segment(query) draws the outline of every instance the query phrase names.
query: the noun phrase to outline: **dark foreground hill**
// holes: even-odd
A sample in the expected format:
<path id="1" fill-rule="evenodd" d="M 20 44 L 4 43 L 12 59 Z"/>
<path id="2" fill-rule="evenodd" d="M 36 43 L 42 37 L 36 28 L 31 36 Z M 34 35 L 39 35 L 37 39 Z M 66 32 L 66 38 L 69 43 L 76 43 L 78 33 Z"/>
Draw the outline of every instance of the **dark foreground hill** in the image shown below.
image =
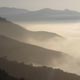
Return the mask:
<path id="1" fill-rule="evenodd" d="M 13 75 L 15 77 L 21 78 L 21 77 L 25 79 L 23 80 L 80 80 L 80 76 L 79 76 L 75 74 L 67 73 L 59 69 L 55 69 L 48 67 L 44 66 L 42 67 L 38 67 L 40 66 L 35 67 L 32 65 L 26 65 L 23 63 L 18 63 L 15 61 L 10 61 L 5 58 L 0 58 L 0 68 L 5 70 L 5 71 L 11 75 Z M 12 77 L 9 79 L 5 79 L 6 77 L 3 79 L 1 80 L 17 80 L 12 78 Z M 1 73 L 0 77 L 1 75 L 4 76 L 2 73 L 4 73 L 4 74 L 6 73 L 0 70 L 0 75 Z M 8 76 L 7 73 L 6 75 Z"/>
<path id="2" fill-rule="evenodd" d="M 20 80 L 16 78 L 15 78 L 11 76 L 6 72 L 5 71 L 0 69 L 0 80 Z"/>

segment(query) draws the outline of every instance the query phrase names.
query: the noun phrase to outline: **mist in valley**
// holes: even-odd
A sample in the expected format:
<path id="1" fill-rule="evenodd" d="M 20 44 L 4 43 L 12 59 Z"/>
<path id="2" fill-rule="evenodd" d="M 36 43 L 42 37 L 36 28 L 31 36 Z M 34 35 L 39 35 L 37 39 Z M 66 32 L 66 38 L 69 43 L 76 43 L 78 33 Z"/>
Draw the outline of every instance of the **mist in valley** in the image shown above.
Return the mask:
<path id="1" fill-rule="evenodd" d="M 34 0 L 9 0 L 0 0 L 0 80 L 80 80 L 80 1 L 78 0 Z"/>
<path id="2" fill-rule="evenodd" d="M 68 54 L 77 58 L 79 58 L 80 56 L 79 52 L 80 54 L 79 46 L 80 48 L 80 23 L 31 23 L 33 24 L 27 23 L 19 23 L 21 24 L 17 23 L 18 24 L 22 26 L 22 27 L 31 31 L 35 31 L 33 32 L 40 31 L 45 31 L 58 34 L 64 38 L 55 37 L 54 39 L 52 38 L 47 40 L 39 41 L 31 39 L 30 38 L 31 42 L 29 43 L 35 44 L 39 46 L 42 46 L 49 49 L 53 49 L 64 52 Z"/>
<path id="3" fill-rule="evenodd" d="M 80 45 L 80 23 L 78 22 L 38 22 L 25 22 L 27 21 L 19 22 L 10 20 L 12 21 L 11 22 L 5 19 L 1 19 L 0 22 L 0 42 L 1 40 L 0 47 L 0 57 L 8 56 L 7 57 L 8 59 L 12 61 L 17 61 L 21 63 L 27 64 L 28 65 L 32 64 L 34 66 L 45 66 L 60 69 L 66 71 L 64 72 L 74 73 L 80 75 L 80 49 L 79 51 Z M 11 18 L 11 16 L 9 17 Z"/>
<path id="4" fill-rule="evenodd" d="M 44 35 L 42 39 L 42 37 L 40 39 L 41 34 L 37 36 L 39 36 L 40 37 L 35 38 L 32 37 L 26 40 L 26 37 L 25 37 L 23 42 L 39 46 L 47 49 L 59 51 L 64 53 L 65 54 L 66 54 L 72 57 L 73 58 L 67 57 L 67 58 L 66 62 L 62 57 L 62 62 L 64 63 L 60 64 L 62 63 L 57 63 L 57 60 L 54 62 L 54 59 L 53 61 L 55 64 L 55 65 L 52 64 L 52 60 L 50 63 L 49 61 L 50 65 L 49 63 L 48 66 L 55 67 L 55 68 L 59 68 L 65 71 L 74 73 L 79 74 L 80 74 L 80 68 L 79 70 L 80 64 L 80 60 L 79 62 L 80 54 L 80 48 L 79 50 L 80 46 L 80 30 L 79 32 L 80 27 L 80 23 L 23 23 L 19 22 L 21 23 L 15 23 L 21 26 L 25 29 L 33 32 L 46 32 L 59 34 L 55 37 L 50 37 L 52 38 L 48 37 L 46 39 Z M 34 65 L 41 65 L 39 64 L 35 64 L 34 62 Z"/>

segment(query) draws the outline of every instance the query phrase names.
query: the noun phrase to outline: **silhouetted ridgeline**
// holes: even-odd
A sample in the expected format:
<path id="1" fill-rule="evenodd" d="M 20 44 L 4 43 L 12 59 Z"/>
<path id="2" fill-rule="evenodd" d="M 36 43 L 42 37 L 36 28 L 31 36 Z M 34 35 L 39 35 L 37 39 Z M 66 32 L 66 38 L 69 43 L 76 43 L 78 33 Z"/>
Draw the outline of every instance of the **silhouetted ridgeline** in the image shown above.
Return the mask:
<path id="1" fill-rule="evenodd" d="M 65 54 L 62 52 L 54 50 L 51 50 L 47 49 L 32 45 L 23 43 L 18 41 L 5 36 L 0 35 L 0 56 L 7 56 L 8 58 L 8 59 L 20 61 L 22 62 L 23 60 L 23 62 L 28 64 L 33 63 L 37 65 L 46 65 L 50 66 L 51 64 L 51 66 L 62 65 L 66 62 L 67 62 L 67 59 L 72 59 L 72 57 L 66 54 Z"/>
<path id="2" fill-rule="evenodd" d="M 47 8 L 42 9 L 34 11 L 32 11 L 21 9 L 11 8 L 3 7 L 5 8 L 0 8 L 0 16 L 8 19 L 12 21 L 18 22 L 16 21 L 21 22 L 19 21 L 24 22 L 43 22 L 43 21 L 47 22 L 45 21 L 50 22 L 58 22 L 63 21 L 61 22 L 69 21 L 67 22 L 74 21 L 80 21 L 80 12 L 75 11 L 66 9 L 64 10 L 55 10 Z"/>
<path id="3" fill-rule="evenodd" d="M 67 73 L 59 69 L 53 69 L 49 67 L 44 66 L 42 67 L 35 67 L 31 65 L 26 65 L 23 63 L 18 63 L 15 61 L 11 61 L 7 60 L 4 56 L 4 58 L 0 58 L 0 68 L 3 69 L 11 75 L 19 78 L 23 77 L 25 80 L 80 80 L 80 76 L 74 75 L 76 74 Z M 9 79 L 12 80 L 17 80 L 15 79 Z M 3 77 L 2 73 L 1 74 Z M 9 80 L 8 78 L 7 80 Z"/>
<path id="4" fill-rule="evenodd" d="M 4 22 L 2 22 L 4 23 L 0 22 L 0 57 L 3 56 L 7 56 L 8 58 L 9 59 L 23 62 L 27 64 L 29 64 L 34 63 L 32 64 L 37 65 L 50 66 L 55 67 L 64 66 L 68 61 L 70 58 L 71 60 L 74 59 L 70 56 L 62 52 L 54 50 L 51 50 L 40 47 L 28 44 L 21 42 L 18 41 L 20 40 L 26 37 L 27 37 L 27 39 L 29 35 L 30 38 L 31 37 L 30 34 L 28 34 L 28 32 L 32 33 L 38 37 L 39 37 L 40 34 L 41 36 L 41 37 L 45 38 L 46 35 L 46 40 L 53 37 L 56 38 L 54 37 L 59 35 L 51 33 L 45 32 L 32 32 L 28 31 L 17 25 L 7 21 Z M 13 39 L 15 38 L 12 39 L 12 37 L 18 38 L 18 40 Z M 33 37 L 35 38 L 34 35 Z M 28 35 L 28 36 L 25 36 L 27 35 Z M 37 34 L 39 35 L 36 35 Z"/>
<path id="5" fill-rule="evenodd" d="M 64 39 L 63 38 L 62 36 L 58 34 L 45 31 L 30 31 L 26 29 L 25 29 L 22 27 L 7 20 L 3 18 L 0 18 L 0 34 L 4 35 L 17 40 L 24 42 L 28 42 L 29 38 L 30 39 L 38 41 L 46 41 L 50 39 L 55 39 L 56 37 L 60 39 Z"/>
<path id="6" fill-rule="evenodd" d="M 64 64 L 66 62 L 67 58 L 69 59 L 73 59 L 68 55 L 63 53 L 63 52 L 52 50 L 47 49 L 32 45 L 17 41 L 19 40 L 17 39 L 18 40 L 13 39 L 13 37 L 18 38 L 16 37 L 20 38 L 18 39 L 23 38 L 23 35 L 31 35 L 29 34 L 34 33 L 34 35 L 30 36 L 35 38 L 37 33 L 40 34 L 43 32 L 31 32 L 26 30 L 17 25 L 7 21 L 6 19 L 0 18 L 0 57 L 3 56 L 7 56 L 8 59 L 15 60 L 15 61 L 10 61 L 5 58 L 7 57 L 1 58 L 0 59 L 0 78 L 2 78 L 2 80 L 16 80 L 18 77 L 18 79 L 22 78 L 21 80 L 25 79 L 26 80 L 80 80 L 80 76 L 74 74 L 63 72 L 62 70 L 58 69 L 53 69 L 49 67 L 45 67 L 48 65 L 58 65 L 56 66 Z M 51 34 L 51 37 L 48 37 L 47 35 L 46 39 L 56 36 L 60 37 L 60 36 L 54 33 L 54 36 L 52 33 L 44 32 L 43 31 L 44 36 L 42 37 L 46 36 L 46 34 L 50 36 Z M 16 62 L 16 61 L 20 61 L 23 62 L 28 63 L 26 66 L 24 63 L 20 63 Z M 38 65 L 43 65 L 43 67 L 35 66 L 33 66 L 32 64 L 37 65 L 40 64 Z M 19 33 L 18 31 L 19 29 Z M 27 31 L 27 33 L 25 32 Z M 28 65 L 30 64 L 32 65 Z M 1 22 L 2 21 L 4 22 Z M 5 71 L 7 72 L 4 72 Z"/>

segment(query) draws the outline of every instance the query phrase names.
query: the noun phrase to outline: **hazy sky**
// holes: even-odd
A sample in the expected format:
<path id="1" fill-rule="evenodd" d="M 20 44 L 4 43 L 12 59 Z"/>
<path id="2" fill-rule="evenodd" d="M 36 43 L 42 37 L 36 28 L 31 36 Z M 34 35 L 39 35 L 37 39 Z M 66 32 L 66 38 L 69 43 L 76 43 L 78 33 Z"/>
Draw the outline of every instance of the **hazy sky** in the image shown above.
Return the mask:
<path id="1" fill-rule="evenodd" d="M 60 9 L 69 9 L 76 10 L 80 11 L 80 0 L 0 0 L 0 7 L 12 7 L 23 8 L 27 9 L 34 10 L 42 8 L 47 8 Z"/>

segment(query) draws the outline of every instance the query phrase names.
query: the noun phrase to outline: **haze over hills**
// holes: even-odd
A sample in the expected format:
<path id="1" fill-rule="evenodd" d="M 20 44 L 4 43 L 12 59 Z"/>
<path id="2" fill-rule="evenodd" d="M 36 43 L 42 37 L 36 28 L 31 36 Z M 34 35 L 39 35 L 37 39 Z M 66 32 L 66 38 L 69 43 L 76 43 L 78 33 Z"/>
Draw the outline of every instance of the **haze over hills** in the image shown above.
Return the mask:
<path id="1" fill-rule="evenodd" d="M 62 22 L 67 21 L 79 21 L 80 19 L 80 12 L 69 10 L 68 9 L 62 10 L 55 10 L 47 8 L 41 9 L 42 10 L 32 11 L 26 10 L 22 9 L 24 10 L 20 9 L 12 8 L 8 8 L 4 7 L 6 8 L 0 8 L 0 16 L 3 17 L 4 17 L 12 21 L 17 22 L 44 22 L 42 21 L 47 22 L 45 21 L 50 22 L 64 21 Z"/>
<path id="2" fill-rule="evenodd" d="M 49 66 L 62 69 L 62 70 L 73 73 L 80 74 L 80 71 L 79 73 L 80 69 L 79 70 L 80 65 L 79 64 L 80 62 L 75 59 L 75 58 L 64 53 L 59 51 L 51 50 L 47 49 L 32 45 L 23 43 L 9 38 L 4 36 L 0 36 L 0 55 L 1 57 L 6 56 L 7 56 L 9 60 L 15 60 L 20 62 L 24 62 L 26 64 L 32 64 L 36 66 Z"/>
<path id="3" fill-rule="evenodd" d="M 58 44 L 63 44 L 61 43 L 59 42 L 63 41 L 62 42 L 64 41 L 64 37 L 61 36 L 61 35 L 54 33 L 43 31 L 30 31 L 21 27 L 21 26 L 15 24 L 6 20 L 7 19 L 0 18 L 0 42 L 2 43 L 0 43 L 1 56 L 8 56 L 8 58 L 14 60 L 14 59 L 20 61 L 24 61 L 26 63 L 31 64 L 33 63 L 35 65 L 47 65 L 53 67 L 53 66 L 56 67 L 60 68 L 68 72 L 70 72 L 80 74 L 80 68 L 79 70 L 80 64 L 80 62 L 73 57 L 72 57 L 69 55 L 70 53 L 67 55 L 67 53 L 64 53 L 59 51 L 55 51 L 56 45 L 60 47 Z M 46 11 L 46 13 L 51 13 L 53 14 L 50 9 L 50 12 L 49 9 L 45 9 L 45 11 L 43 8 L 43 10 L 31 12 L 28 12 L 33 16 L 34 13 L 36 16 L 35 12 L 37 12 L 41 14 L 42 12 L 42 15 L 40 16 L 42 16 L 44 12 L 44 16 Z M 44 49 L 47 48 L 48 48 L 51 46 L 53 49 L 54 50 Z M 78 17 L 79 19 L 78 13 L 74 12 Z M 71 13 L 67 13 L 66 16 L 67 14 L 69 15 L 71 16 L 75 14 L 70 15 Z M 64 11 L 68 11 L 70 10 L 66 10 Z M 29 44 L 25 44 L 25 43 L 29 43 Z M 31 44 L 35 44 L 33 45 L 29 45 Z M 38 46 L 42 46 L 40 47 L 36 47 Z M 64 50 L 65 52 L 65 48 L 63 48 Z M 15 20 L 17 17 L 15 18 L 14 16 Z M 49 46 L 48 44 L 50 44 L 50 46 Z M 52 43 L 53 47 L 51 45 Z M 33 46 L 36 45 L 37 45 L 37 46 Z M 44 48 L 40 48 L 43 47 L 44 47 Z M 62 13 L 61 14 L 62 16 Z M 22 42 L 19 42 L 20 41 Z"/>
<path id="4" fill-rule="evenodd" d="M 2 7 L 1 9 L 0 7 L 0 17 L 4 17 L 2 18 L 0 18 L 0 57 L 4 57 L 5 58 L 0 58 L 0 68 L 7 70 L 5 71 L 9 70 L 9 73 L 14 74 L 14 75 L 20 73 L 20 77 L 22 76 L 26 77 L 26 72 L 29 77 L 25 79 L 29 80 L 33 80 L 43 79 L 44 76 L 44 80 L 48 80 L 52 79 L 57 80 L 67 80 L 80 80 L 80 77 L 76 75 L 72 74 L 66 73 L 61 70 L 63 70 L 67 72 L 74 73 L 80 75 L 80 58 L 79 60 L 80 56 L 79 52 L 80 52 L 79 48 L 80 46 L 80 27 L 79 29 L 80 24 L 73 24 L 73 22 L 77 22 L 80 21 L 80 12 L 75 11 L 67 9 L 63 10 L 55 10 L 48 8 L 46 8 L 34 11 L 25 10 L 25 9 L 10 8 L 6 7 Z M 54 24 L 53 26 L 53 22 L 70 22 L 71 24 L 56 25 Z M 20 26 L 13 23 L 26 23 L 25 26 Z M 27 29 L 30 29 L 26 26 L 27 22 L 30 26 L 29 27 L 31 28 L 30 30 Z M 44 66 L 53 67 L 51 68 L 44 67 L 38 67 L 40 66 Z M 58 70 L 52 69 L 52 68 L 60 68 Z M 44 22 L 50 23 L 49 25 L 45 24 Z M 36 23 L 38 22 L 43 22 L 44 24 L 44 25 L 41 23 Z M 15 61 L 21 62 L 21 64 L 20 64 Z M 35 27 L 34 30 L 32 28 L 30 27 Z M 8 61 L 8 60 L 12 60 L 13 62 Z M 53 76 L 54 75 L 57 77 L 53 78 Z M 35 75 L 39 76 L 37 77 L 37 79 Z M 31 29 L 33 30 L 32 32 L 31 30 L 30 32 Z M 49 22 L 52 22 L 52 25 L 51 23 Z M 46 26 L 47 28 L 47 29 L 45 28 Z M 42 74 L 43 72 L 44 74 L 44 75 Z M 55 30 L 50 30 L 53 29 Z M 27 70 L 25 69 L 28 68 Z M 7 56 L 7 60 L 6 58 Z M 29 72 L 28 70 L 29 68 Z M 33 75 L 34 73 L 34 77 Z M 25 65 L 26 64 L 28 65 Z M 50 74 L 52 75 L 49 75 Z"/>
<path id="5" fill-rule="evenodd" d="M 2 75 L 0 78 L 0 80 L 5 80 L 3 79 L 8 80 L 65 80 L 63 79 L 68 80 L 80 80 L 80 76 L 78 75 L 65 72 L 59 69 L 56 69 L 49 67 L 44 66 L 40 67 L 36 67 L 32 65 L 26 65 L 23 63 L 19 63 L 15 61 L 10 61 L 5 58 L 0 58 L 0 69 L 1 67 L 0 71 L 0 75 Z M 18 78 L 11 77 L 14 76 Z M 10 76 L 11 74 L 13 76 Z M 9 73 L 10 75 L 8 75 Z M 3 71 L 4 70 L 6 71 Z"/>
<path id="6" fill-rule="evenodd" d="M 24 54 L 23 56 L 26 57 L 24 55 L 26 55 L 27 49 L 26 51 L 26 46 L 24 46 L 24 44 L 19 45 L 19 42 L 17 42 L 13 40 L 11 40 L 5 37 L 8 37 L 19 41 L 28 43 L 30 41 L 28 40 L 33 40 L 33 39 L 37 41 L 38 42 L 46 42 L 50 39 L 57 40 L 56 37 L 63 39 L 61 38 L 63 37 L 55 33 L 51 33 L 43 31 L 35 32 L 30 31 L 26 30 L 23 28 L 17 25 L 10 22 L 3 18 L 0 18 L 0 35 L 4 35 L 2 36 L 0 36 L 0 41 L 1 41 L 0 45 L 1 47 L 0 48 L 2 48 L 1 51 L 3 52 L 1 52 L 4 56 L 4 54 L 9 55 L 7 54 L 11 52 L 7 52 L 7 51 L 11 51 L 13 54 L 8 54 L 12 56 L 9 57 L 13 56 L 12 57 L 11 60 L 13 58 L 14 60 L 13 55 L 15 55 L 14 57 L 16 58 L 18 55 L 15 54 L 20 53 L 21 53 L 21 56 L 23 52 Z M 30 49 L 28 46 L 28 50 L 31 49 L 29 50 L 34 50 L 30 53 L 34 52 L 35 54 L 33 55 L 36 55 L 36 53 L 39 58 L 40 54 L 38 54 L 37 53 L 42 51 L 42 52 L 41 56 L 44 55 L 45 52 L 47 55 L 54 55 L 52 53 L 54 53 L 52 52 L 56 53 L 56 56 L 58 52 L 54 51 L 50 52 L 45 50 L 43 49 L 44 50 L 40 49 L 40 50 L 34 47 L 34 49 L 30 47 Z M 18 47 L 18 51 L 16 50 Z M 34 51 L 38 50 L 37 51 L 37 52 Z M 19 50 L 20 48 L 20 52 Z M 52 54 L 48 54 L 50 53 Z M 34 61 L 33 59 L 32 61 Z M 46 59 L 45 61 L 47 61 Z M 50 58 L 51 60 L 51 57 Z"/>
<path id="7" fill-rule="evenodd" d="M 67 55 L 62 53 L 62 52 L 57 51 L 53 50 L 50 50 L 43 48 L 28 44 L 22 43 L 17 41 L 4 36 L 0 36 L 0 54 L 1 52 L 0 56 L 6 56 L 10 59 L 14 60 L 23 61 L 23 62 L 31 64 L 32 63 L 36 65 L 51 65 L 49 64 L 53 65 L 51 64 L 55 65 L 53 64 L 57 64 L 57 62 L 59 63 L 63 63 L 63 61 L 61 60 L 65 59 L 66 61 L 67 56 L 66 58 Z M 55 62 L 56 60 L 56 63 L 53 62 Z"/>
<path id="8" fill-rule="evenodd" d="M 63 41 L 64 39 L 62 36 L 55 33 L 53 33 L 45 31 L 30 31 L 26 29 L 25 29 L 18 25 L 10 22 L 2 18 L 0 20 L 0 34 L 4 35 L 9 37 L 23 42 L 32 44 L 40 46 L 45 47 L 49 45 L 48 43 L 50 42 L 54 42 L 53 43 L 55 46 L 59 41 Z M 48 45 L 43 45 L 46 44 Z"/>

